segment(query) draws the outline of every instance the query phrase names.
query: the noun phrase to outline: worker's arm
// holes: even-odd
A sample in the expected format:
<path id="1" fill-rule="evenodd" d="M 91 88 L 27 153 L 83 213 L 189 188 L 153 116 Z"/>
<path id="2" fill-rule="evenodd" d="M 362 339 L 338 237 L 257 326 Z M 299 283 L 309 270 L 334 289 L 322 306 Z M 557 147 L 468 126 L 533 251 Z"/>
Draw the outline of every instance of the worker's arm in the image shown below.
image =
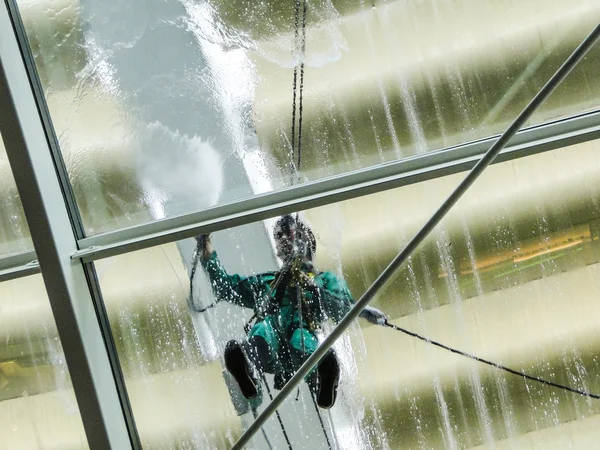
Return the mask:
<path id="1" fill-rule="evenodd" d="M 218 301 L 226 301 L 243 307 L 254 308 L 262 285 L 260 276 L 243 277 L 237 274 L 228 274 L 218 258 L 217 252 L 213 249 L 209 239 L 205 237 L 199 237 L 197 240 L 199 244 L 199 254 L 200 262 L 210 280 L 213 291 Z"/>
<path id="2" fill-rule="evenodd" d="M 328 317 L 337 323 L 344 317 L 353 306 L 355 302 L 344 280 L 337 277 L 332 272 L 323 272 L 315 280 L 315 285 L 319 287 L 323 307 Z M 367 306 L 360 312 L 359 317 L 363 318 L 372 323 L 383 325 L 386 321 L 386 317 L 384 313 L 373 307 Z"/>

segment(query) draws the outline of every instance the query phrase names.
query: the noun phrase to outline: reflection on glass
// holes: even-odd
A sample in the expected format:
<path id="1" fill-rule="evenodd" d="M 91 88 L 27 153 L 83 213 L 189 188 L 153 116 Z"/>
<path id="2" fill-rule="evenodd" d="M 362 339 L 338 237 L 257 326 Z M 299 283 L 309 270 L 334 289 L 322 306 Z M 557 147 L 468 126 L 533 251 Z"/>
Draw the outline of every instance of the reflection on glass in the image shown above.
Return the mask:
<path id="1" fill-rule="evenodd" d="M 88 449 L 87 442 L 64 356 L 41 276 L 36 275 L 0 283 L 0 433 L 2 437 L 0 447 L 10 449 L 54 448 L 67 449 Z"/>
<path id="2" fill-rule="evenodd" d="M 12 254 L 30 251 L 33 247 L 30 236 L 29 231 L 20 200 L 1 136 L 0 137 L 0 257 Z"/>
<path id="3" fill-rule="evenodd" d="M 451 347 L 529 375 L 598 395 L 600 384 L 597 379 L 600 313 L 597 307 L 600 270 L 600 165 L 596 157 L 600 143 L 596 141 L 491 166 L 425 243 L 373 301 L 373 306 L 383 311 L 391 323 Z M 600 406 L 597 401 L 512 374 L 440 348 L 388 328 L 360 320 L 333 346 L 342 370 L 336 403 L 329 411 L 318 407 L 305 383 L 284 404 L 252 441 L 255 448 L 287 448 L 286 436 L 294 448 L 327 448 L 327 441 L 335 448 L 544 448 L 556 442 L 583 448 L 597 440 Z M 262 289 L 246 291 L 247 281 L 216 274 L 208 263 L 196 265 L 190 294 L 190 275 L 194 266 L 196 243 L 193 239 L 99 261 L 98 272 L 143 444 L 159 448 L 192 447 L 227 448 L 277 392 L 277 371 L 265 366 L 255 377 L 259 395 L 248 402 L 235 378 L 236 367 L 226 364 L 225 351 L 230 340 L 244 343 L 256 324 L 252 309 L 233 304 L 258 305 L 259 319 L 269 310 Z M 323 270 L 346 282 L 356 300 L 465 175 L 460 174 L 303 212 L 317 240 L 313 271 L 315 280 Z M 260 284 L 256 275 L 281 268 L 281 245 L 275 219 L 212 234 L 211 244 L 229 275 L 251 276 L 252 287 Z M 332 322 L 319 322 L 319 339 L 330 331 Z M 249 347 L 247 360 L 261 366 Z M 287 289 L 295 289 L 297 278 L 289 278 Z"/>
<path id="4" fill-rule="evenodd" d="M 119 2 L 115 1 L 42 0 L 21 3 L 21 10 L 57 133 L 87 232 L 91 234 L 207 207 L 285 185 L 297 179 L 290 174 L 293 159 L 301 171 L 300 182 L 433 150 L 499 132 L 509 123 L 598 20 L 600 13 L 598 2 L 557 0 L 504 3 L 464 0 L 457 2 L 382 2 L 307 1 L 306 22 L 295 14 L 294 3 L 211 0 L 199 3 L 185 0 Z M 598 62 L 596 47 L 531 121 L 535 124 L 598 107 L 598 83 L 593 83 Z M 297 63 L 304 62 L 304 73 L 297 73 L 295 98 L 293 72 Z M 295 42 L 295 36 L 305 36 L 305 52 L 301 42 Z M 292 137 L 292 116 L 297 119 Z"/>

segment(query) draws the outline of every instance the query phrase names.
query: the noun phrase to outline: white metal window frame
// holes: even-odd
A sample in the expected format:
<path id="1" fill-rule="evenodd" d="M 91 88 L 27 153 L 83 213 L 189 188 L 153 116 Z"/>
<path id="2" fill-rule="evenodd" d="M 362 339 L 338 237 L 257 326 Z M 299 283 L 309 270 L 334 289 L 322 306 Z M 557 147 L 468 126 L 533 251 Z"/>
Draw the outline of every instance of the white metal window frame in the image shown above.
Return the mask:
<path id="1" fill-rule="evenodd" d="M 0 127 L 32 237 L 37 258 L 30 252 L 0 259 L 0 280 L 29 275 L 41 270 L 69 368 L 91 450 L 141 448 L 94 270 L 93 261 L 99 259 L 273 217 L 284 213 L 320 206 L 470 169 L 470 173 L 424 227 L 381 275 L 234 446 L 239 449 L 246 443 L 339 337 L 389 277 L 405 260 L 489 164 L 545 151 L 597 138 L 600 132 L 600 113 L 594 112 L 517 132 L 531 114 L 600 36 L 600 24 L 503 135 L 491 138 L 284 189 L 189 214 L 85 238 L 78 211 L 59 149 L 15 1 L 5 0 L 0 9 Z M 515 135 L 512 146 L 504 148 Z"/>

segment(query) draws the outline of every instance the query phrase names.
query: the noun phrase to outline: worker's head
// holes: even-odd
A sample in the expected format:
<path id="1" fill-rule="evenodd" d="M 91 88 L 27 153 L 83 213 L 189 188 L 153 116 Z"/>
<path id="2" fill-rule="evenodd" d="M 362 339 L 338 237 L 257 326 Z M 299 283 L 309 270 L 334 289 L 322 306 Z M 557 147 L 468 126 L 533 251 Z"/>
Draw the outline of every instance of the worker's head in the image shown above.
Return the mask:
<path id="1" fill-rule="evenodd" d="M 284 215 L 277 220 L 273 232 L 273 236 L 275 241 L 277 256 L 282 259 L 286 259 L 294 253 L 299 252 L 312 261 L 316 251 L 316 240 L 314 235 L 309 226 L 295 215 Z"/>

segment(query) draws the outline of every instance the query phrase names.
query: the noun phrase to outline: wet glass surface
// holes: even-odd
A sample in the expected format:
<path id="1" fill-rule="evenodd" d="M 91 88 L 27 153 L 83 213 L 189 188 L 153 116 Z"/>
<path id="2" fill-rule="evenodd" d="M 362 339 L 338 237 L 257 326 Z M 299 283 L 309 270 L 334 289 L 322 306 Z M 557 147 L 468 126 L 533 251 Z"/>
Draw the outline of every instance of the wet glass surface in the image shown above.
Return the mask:
<path id="1" fill-rule="evenodd" d="M 600 313 L 597 307 L 600 273 L 598 140 L 586 143 L 491 166 L 373 301 L 393 325 L 419 335 L 422 339 L 359 319 L 334 346 L 342 370 L 336 405 L 329 410 L 316 409 L 305 383 L 279 409 L 281 422 L 274 415 L 252 441 L 251 448 L 286 448 L 285 430 L 293 449 L 338 448 L 560 448 L 569 444 L 584 449 L 598 438 L 599 401 L 544 384 L 542 380 L 598 395 L 600 390 L 597 380 Z M 191 239 L 95 262 L 144 448 L 229 448 L 256 416 L 222 366 L 225 346 L 231 338 L 243 343 L 252 310 L 224 301 L 217 303 L 205 271 L 198 265 L 189 291 L 196 242 Z M 317 241 L 314 275 L 324 270 L 345 281 L 356 300 L 461 180 L 462 173 L 303 212 L 302 217 L 311 226 Z M 212 244 L 228 274 L 254 275 L 279 269 L 271 233 L 273 220 L 213 233 Z M 276 395 L 273 374 L 266 373 L 258 412 L 269 402 L 269 393 Z M 492 363 L 487 364 L 429 343 L 427 339 Z M 497 364 L 528 375 L 527 379 L 492 365 Z M 334 324 L 323 321 L 320 332 L 324 337 Z"/>
<path id="2" fill-rule="evenodd" d="M 87 441 L 59 337 L 41 276 L 36 275 L 0 283 L 0 437 L 0 449 L 21 449 L 54 448 L 80 450 L 88 448 Z"/>
<path id="3" fill-rule="evenodd" d="M 7 157 L 1 135 L 0 137 L 0 258 L 6 256 L 29 251 L 33 249 L 29 231 L 22 207 L 21 202 Z"/>
<path id="4" fill-rule="evenodd" d="M 600 12 L 596 1 L 530 0 L 526 2 L 438 1 L 306 1 L 306 21 L 301 6 L 297 14 L 293 3 L 238 1 L 113 1 L 43 0 L 19 4 L 58 138 L 88 235 L 214 206 L 298 182 L 314 179 L 401 158 L 492 135 L 502 131 L 597 22 Z M 535 124 L 597 108 L 599 85 L 594 83 L 598 60 L 598 45 L 530 121 Z M 294 39 L 305 35 L 304 44 Z M 301 171 L 295 176 L 293 165 Z"/>

